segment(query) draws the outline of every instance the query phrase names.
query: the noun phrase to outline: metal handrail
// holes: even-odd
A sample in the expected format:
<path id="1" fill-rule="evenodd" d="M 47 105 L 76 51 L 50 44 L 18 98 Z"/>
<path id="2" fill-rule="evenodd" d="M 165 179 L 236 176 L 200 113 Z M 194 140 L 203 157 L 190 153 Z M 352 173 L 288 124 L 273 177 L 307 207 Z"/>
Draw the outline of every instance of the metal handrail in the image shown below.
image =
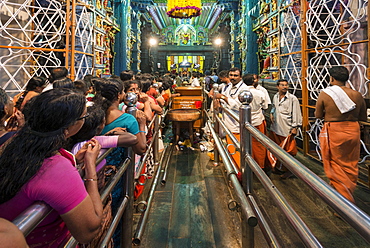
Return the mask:
<path id="1" fill-rule="evenodd" d="M 239 116 L 233 111 L 229 109 L 225 108 L 223 104 L 221 104 L 223 111 L 224 111 L 228 114 L 234 119 L 239 122 Z"/>
<path id="2" fill-rule="evenodd" d="M 227 153 L 223 150 L 219 150 L 219 153 L 221 157 L 228 172 L 228 177 L 231 182 L 233 187 L 235 190 L 236 195 L 240 203 L 242 212 L 246 216 L 248 225 L 252 226 L 253 227 L 257 225 L 257 219 L 252 208 L 247 199 L 246 195 L 243 190 L 239 182 L 235 171 L 234 171 Z M 210 122 L 206 122 L 214 138 L 217 147 L 221 147 L 223 145 L 222 144 L 211 125 Z"/>
<path id="3" fill-rule="evenodd" d="M 103 203 L 106 200 L 113 189 L 117 184 L 121 177 L 125 174 L 126 179 L 131 176 L 133 180 L 127 180 L 131 182 L 126 182 L 125 192 L 125 196 L 120 205 L 110 227 L 109 228 L 106 235 L 103 240 L 100 247 L 106 247 L 121 219 L 132 223 L 132 209 L 127 209 L 128 206 L 133 205 L 133 189 L 134 185 L 133 181 L 134 177 L 133 173 L 134 161 L 134 154 L 131 154 L 122 164 L 120 168 L 105 188 L 101 192 L 101 199 Z M 36 202 L 15 218 L 13 222 L 22 232 L 26 237 L 52 210 L 52 208 L 43 202 Z M 159 133 L 159 124 L 160 116 L 155 115 L 155 117 L 149 125 L 154 125 L 154 132 L 153 139 L 148 147 L 147 151 L 144 156 L 140 166 L 141 170 L 149 154 L 149 150 L 153 147 L 153 149 L 157 148 L 158 144 L 157 138 Z M 65 241 L 64 248 L 74 247 L 79 243 L 72 237 Z M 96 160 L 96 166 L 101 163 L 114 148 L 110 148 Z M 130 231 L 128 235 L 124 234 L 125 238 L 123 245 L 127 246 L 131 241 L 132 236 Z M 135 116 L 135 110 L 132 103 L 128 112 Z M 154 151 L 155 155 L 158 160 L 158 151 Z M 130 173 L 124 173 L 129 171 L 130 167 Z M 166 115 L 168 111 L 163 114 Z"/>
<path id="4" fill-rule="evenodd" d="M 250 92 L 242 92 L 239 96 L 239 100 L 244 103 L 240 109 L 240 117 L 234 112 L 221 105 L 224 112 L 239 122 L 242 130 L 244 129 L 249 133 L 240 144 L 242 147 L 242 143 L 249 142 L 252 136 L 255 138 L 279 159 L 280 159 L 291 172 L 302 180 L 326 202 L 331 207 L 338 212 L 341 217 L 349 224 L 366 240 L 370 243 L 370 217 L 360 209 L 337 192 L 322 179 L 307 168 L 297 160 L 285 151 L 277 144 L 271 140 L 250 124 L 250 117 L 251 114 L 249 104 L 253 99 Z M 305 244 L 311 247 L 321 247 L 321 245 L 309 230 L 306 225 L 288 204 L 267 176 L 250 155 L 249 150 L 242 159 L 249 165 L 246 170 L 252 170 L 278 205 L 283 211 Z M 221 118 L 216 117 L 216 119 L 223 127 Z M 264 235 L 270 238 L 271 233 Z M 224 149 L 219 149 L 221 153 Z M 244 115 L 249 116 L 247 119 Z M 251 180 L 247 183 L 250 184 Z"/>
<path id="5" fill-rule="evenodd" d="M 245 127 L 255 138 L 284 163 L 284 166 L 288 168 L 292 173 L 301 179 L 312 189 L 331 207 L 366 240 L 370 243 L 370 217 L 355 205 L 345 198 L 314 173 L 292 156 L 285 151 L 273 141 L 260 132 L 249 123 L 245 123 Z"/>
<path id="6" fill-rule="evenodd" d="M 144 156 L 140 162 L 140 166 L 139 164 L 137 172 L 138 170 L 139 174 L 138 172 L 135 178 L 135 180 L 139 179 L 141 172 L 149 155 L 150 155 L 149 152 L 153 146 L 156 141 L 157 143 L 157 137 L 159 133 L 157 131 L 152 137 L 152 139 L 148 147 L 147 146 L 147 150 L 144 155 Z"/>
<path id="7" fill-rule="evenodd" d="M 42 220 L 43 220 L 51 213 L 52 209 L 50 206 L 43 202 L 36 202 L 30 206 L 26 209 L 20 214 L 12 221 L 20 230 L 24 235 L 25 236 L 26 236 L 36 228 L 38 224 L 40 224 Z M 96 165 L 98 165 L 112 150 L 113 149 L 109 149 L 97 159 Z"/>
<path id="8" fill-rule="evenodd" d="M 109 183 L 108 184 L 103 190 L 100 196 L 101 201 L 104 202 L 108 197 L 112 191 L 113 189 L 117 184 L 124 173 L 127 169 L 130 164 L 131 160 L 130 158 L 126 158 L 124 162 L 122 164 L 120 168 Z M 77 246 L 78 242 L 73 236 L 69 238 L 67 242 L 64 246 L 64 248 L 72 248 Z M 106 153 L 113 150 L 113 148 L 109 150 Z"/>
<path id="9" fill-rule="evenodd" d="M 140 244 L 141 240 L 148 218 L 153 199 L 155 190 L 157 185 L 159 181 L 159 175 L 160 175 L 163 164 L 164 155 L 165 155 L 169 147 L 170 146 L 166 146 L 164 149 L 163 153 L 161 155 L 160 161 L 155 176 L 150 188 L 147 199 L 147 206 L 144 213 L 142 214 L 137 226 L 136 232 L 135 232 L 133 240 L 133 244 L 138 245 Z"/>
<path id="10" fill-rule="evenodd" d="M 38 202 L 33 204 L 25 210 L 13 220 L 13 224 L 15 224 L 25 236 L 26 236 L 32 232 L 32 230 L 48 216 L 52 210 L 50 206 L 43 202 Z"/>
<path id="11" fill-rule="evenodd" d="M 241 150 L 240 143 L 234 135 L 226 126 L 224 122 L 217 116 L 215 116 L 216 119 L 219 123 L 223 129 L 227 134 L 230 138 L 234 145 L 235 145 L 236 149 L 240 151 Z"/>
<path id="12" fill-rule="evenodd" d="M 267 176 L 256 162 L 251 156 L 250 154 L 247 154 L 245 158 L 251 168 L 262 184 L 267 191 L 272 197 L 274 201 L 287 217 L 289 221 L 292 225 L 300 237 L 308 247 L 323 247 L 310 230 L 305 223 L 293 209 L 288 202 Z"/>

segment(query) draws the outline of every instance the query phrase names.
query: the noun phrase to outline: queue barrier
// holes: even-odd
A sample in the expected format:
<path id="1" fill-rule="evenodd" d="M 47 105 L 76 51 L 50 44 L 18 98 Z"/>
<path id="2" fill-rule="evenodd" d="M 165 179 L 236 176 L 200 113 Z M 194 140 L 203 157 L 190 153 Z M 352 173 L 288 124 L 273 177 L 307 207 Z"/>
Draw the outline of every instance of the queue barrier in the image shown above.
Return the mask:
<path id="1" fill-rule="evenodd" d="M 228 177 L 232 184 L 239 199 L 244 214 L 242 216 L 242 247 L 254 247 L 254 238 L 253 225 L 246 225 L 254 215 L 245 210 L 252 206 L 257 219 L 266 240 L 271 247 L 281 247 L 272 230 L 265 219 L 254 198 L 253 193 L 253 181 L 252 172 L 255 175 L 294 228 L 304 244 L 308 247 L 323 247 L 305 223 L 294 210 L 266 174 L 252 157 L 252 147 L 251 142 L 252 136 L 262 144 L 284 164 L 284 166 L 305 183 L 327 204 L 332 208 L 349 224 L 368 242 L 370 242 L 370 217 L 364 212 L 345 198 L 318 176 L 262 133 L 251 125 L 251 108 L 249 104 L 253 99 L 252 94 L 248 91 L 242 91 L 239 96 L 239 100 L 242 104 L 239 110 L 239 115 L 227 108 L 221 105 L 223 114 L 227 114 L 239 122 L 240 130 L 240 143 L 235 137 L 231 139 L 237 149 L 241 152 L 240 171 L 244 172 L 242 176 L 241 184 L 235 180 L 236 171 L 231 158 L 218 134 L 221 127 L 228 135 L 233 136 L 227 129 L 226 126 L 218 115 L 219 113 L 217 109 L 213 109 L 213 119 L 209 115 L 207 125 L 215 141 L 215 150 L 221 157 L 227 172 Z M 213 88 L 214 94 L 218 93 L 218 86 L 216 83 Z M 240 187 L 242 187 L 245 195 L 241 198 Z M 218 159 L 215 151 L 215 160 Z M 245 197 L 248 199 L 248 203 L 245 202 Z"/>
<path id="2" fill-rule="evenodd" d="M 121 219 L 123 225 L 121 237 L 121 247 L 131 247 L 133 240 L 132 238 L 133 228 L 134 190 L 138 177 L 134 177 L 135 155 L 131 148 L 127 148 L 127 157 L 121 165 L 116 173 L 100 192 L 101 199 L 103 203 L 105 202 L 121 178 L 123 178 L 124 182 L 123 188 L 124 196 L 116 212 L 103 240 L 99 245 L 99 247 L 103 248 L 108 246 L 116 228 L 117 228 Z M 43 202 L 35 202 L 14 219 L 13 222 L 19 229 L 26 236 L 44 220 L 52 210 L 52 208 Z M 161 123 L 167 111 L 161 116 L 156 114 L 150 123 L 149 128 L 153 127 L 154 132 L 152 140 L 140 163 L 139 170 L 140 173 L 148 157 L 150 150 L 149 148 L 153 148 L 154 162 L 158 165 L 159 158 L 158 145 L 158 136 Z M 129 102 L 127 112 L 135 116 L 136 114 L 136 109 L 135 107 L 136 99 L 134 95 L 128 95 Z M 76 247 L 79 243 L 72 237 L 67 240 L 64 243 L 61 247 L 68 248 Z M 137 243 L 141 236 L 147 219 L 147 216 L 138 226 L 140 233 L 134 237 Z M 96 160 L 96 165 L 100 164 L 111 152 L 115 148 L 110 148 Z M 149 196 L 149 204 L 145 203 L 147 211 L 149 209 L 153 192 Z M 156 181 L 159 181 L 157 177 L 162 168 L 158 166 L 156 174 Z M 156 185 L 154 181 L 150 187 L 154 189 Z M 163 159 L 165 152 L 162 152 L 162 156 L 161 160 Z M 101 168 L 104 169 L 105 165 Z"/>

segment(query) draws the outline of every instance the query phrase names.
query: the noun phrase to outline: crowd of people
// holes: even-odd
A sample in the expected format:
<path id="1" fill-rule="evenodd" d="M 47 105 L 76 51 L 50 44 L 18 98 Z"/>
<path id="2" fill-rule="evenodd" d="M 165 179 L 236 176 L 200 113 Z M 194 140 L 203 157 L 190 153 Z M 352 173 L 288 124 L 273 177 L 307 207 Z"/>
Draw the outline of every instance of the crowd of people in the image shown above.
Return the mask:
<path id="1" fill-rule="evenodd" d="M 145 152 L 153 132 L 148 125 L 155 114 L 161 114 L 172 98 L 180 95 L 173 90 L 178 83 L 176 75 L 167 75 L 157 78 L 149 74 L 136 75 L 131 71 L 123 71 L 120 75 L 107 78 L 99 78 L 88 75 L 74 82 L 68 78 L 68 70 L 62 67 L 53 69 L 49 78 L 33 77 L 22 92 L 12 99 L 0 88 L 0 147 L 0 235 L 15 228 L 5 220 L 12 220 L 36 201 L 43 201 L 54 210 L 27 236 L 26 243 L 32 247 L 57 247 L 71 235 L 80 243 L 89 243 L 97 236 L 104 216 L 103 212 L 104 206 L 100 199 L 99 190 L 102 186 L 99 181 L 102 176 L 101 169 L 106 164 L 116 169 L 122 164 L 127 146 L 132 148 L 138 158 Z M 325 124 L 320 137 L 325 172 L 334 188 L 350 201 L 354 202 L 352 194 L 357 181 L 360 133 L 358 121 L 366 119 L 365 104 L 361 94 L 344 86 L 348 78 L 348 70 L 343 67 L 333 67 L 330 71 L 332 86 L 322 92 L 317 102 L 316 118 L 324 118 Z M 296 96 L 290 93 L 288 81 L 281 79 L 276 82 L 277 92 L 271 100 L 267 90 L 258 84 L 258 76 L 254 74 L 242 75 L 240 68 L 232 68 L 227 71 L 221 71 L 216 78 L 207 71 L 204 79 L 198 80 L 198 74 L 192 77 L 192 86 L 197 87 L 203 83 L 210 89 L 209 96 L 215 100 L 213 108 L 219 108 L 221 103 L 238 114 L 241 103 L 238 98 L 241 91 L 248 90 L 254 95 L 251 104 L 251 124 L 261 132 L 269 137 L 293 156 L 297 154 L 297 147 L 295 137 L 302 123 L 300 104 Z M 269 153 L 254 137 L 252 143 L 252 156 L 263 170 L 281 174 L 281 179 L 287 179 L 293 175 Z M 239 123 L 226 113 L 222 113 L 223 120 L 230 131 L 240 142 Z M 137 111 L 135 116 L 128 114 L 126 97 L 130 92 L 136 94 L 138 100 L 136 104 Z M 102 163 L 96 166 L 96 158 L 109 148 L 116 148 Z M 240 155 L 231 145 L 227 147 L 236 165 L 240 165 Z M 153 163 L 149 159 L 143 172 L 150 178 L 154 172 Z M 268 135 L 264 111 L 270 110 L 270 131 Z M 122 191 L 113 192 L 113 209 L 120 198 Z M 25 241 L 15 234 L 19 247 L 25 247 Z M 216 92 L 210 87 L 217 81 L 221 84 Z M 136 188 L 135 198 L 141 193 L 142 189 Z M 232 144 L 231 138 L 226 135 L 227 144 Z M 349 130 L 344 135 L 343 130 Z"/>
<path id="2" fill-rule="evenodd" d="M 320 145 L 325 172 L 333 187 L 350 202 L 354 203 L 353 193 L 357 183 L 358 173 L 358 163 L 360 156 L 360 126 L 359 121 L 367 121 L 366 104 L 360 93 L 347 87 L 346 83 L 349 78 L 349 70 L 342 66 L 335 66 L 328 69 L 330 77 L 330 86 L 322 90 L 317 101 L 315 114 L 316 118 L 325 120 L 320 135 Z M 302 124 L 302 117 L 300 103 L 296 96 L 288 92 L 289 84 L 287 80 L 281 79 L 276 81 L 277 93 L 270 98 L 266 89 L 258 84 L 258 74 L 247 74 L 242 76 L 240 68 L 232 68 L 228 71 L 221 71 L 218 76 L 221 84 L 217 93 L 211 88 L 209 96 L 217 100 L 214 107 L 218 107 L 221 102 L 227 108 L 237 113 L 242 103 L 238 100 L 239 93 L 245 90 L 252 92 L 253 99 L 250 104 L 251 110 L 251 124 L 262 133 L 269 136 L 272 140 L 294 157 L 298 152 L 295 138 Z M 283 180 L 295 176 L 256 140 L 252 137 L 252 157 L 266 173 L 272 172 L 279 174 Z M 222 113 L 225 125 L 240 142 L 239 123 L 226 113 Z M 240 165 L 240 153 L 235 149 L 231 139 L 226 135 L 228 150 L 235 164 Z M 269 114 L 270 120 L 270 132 L 267 134 L 266 122 L 264 113 L 272 103 Z"/>
<path id="3" fill-rule="evenodd" d="M 267 126 L 264 112 L 268 109 L 270 104 L 272 103 L 270 114 L 271 128 L 269 136 L 273 140 L 280 145 L 285 144 L 283 148 L 290 147 L 295 151 L 290 154 L 295 155 L 297 151 L 296 145 L 294 137 L 297 133 L 297 129 L 302 125 L 302 118 L 299 101 L 293 94 L 288 93 L 288 82 L 285 80 L 277 80 L 277 92 L 273 97 L 273 102 L 271 102 L 268 92 L 265 88 L 258 84 L 258 75 L 254 74 L 246 74 L 242 76 L 240 68 L 232 68 L 228 71 L 221 71 L 218 76 L 221 82 L 217 93 L 212 89 L 210 92 L 210 96 L 215 99 L 219 102 L 225 105 L 226 108 L 230 109 L 239 115 L 239 109 L 242 103 L 239 101 L 238 97 L 241 92 L 246 90 L 252 93 L 253 99 L 250 104 L 251 110 L 251 124 L 262 133 L 267 135 Z M 275 173 L 281 174 L 281 179 L 287 179 L 293 175 L 282 165 L 270 160 L 271 154 L 269 154 L 264 146 L 252 136 L 252 156 L 262 169 L 268 173 L 272 170 Z M 240 141 L 240 134 L 239 123 L 232 117 L 223 112 L 223 120 L 225 124 L 235 137 Z M 226 134 L 226 140 L 228 145 L 228 150 L 235 164 L 240 165 L 240 153 L 236 150 L 230 137 Z"/>
<path id="4" fill-rule="evenodd" d="M 149 74 L 135 75 L 130 71 L 123 71 L 120 75 L 107 78 L 100 78 L 87 75 L 82 80 L 72 81 L 68 76 L 68 70 L 63 67 L 51 69 L 50 78 L 34 77 L 30 79 L 24 90 L 12 99 L 0 88 L 0 102 L 1 116 L 0 141 L 1 145 L 0 158 L 0 218 L 5 219 L 1 224 L 7 224 L 6 220 L 12 220 L 35 202 L 42 201 L 49 205 L 54 210 L 27 236 L 26 243 L 32 247 L 57 247 L 72 235 L 79 243 L 88 243 L 97 238 L 104 216 L 103 209 L 104 205 L 100 199 L 99 191 L 104 183 L 105 171 L 100 169 L 106 164 L 115 170 L 120 166 L 125 158 L 125 148 L 130 146 L 137 155 L 137 160 L 146 151 L 147 143 L 151 139 L 152 131 L 148 126 L 155 113 L 161 114 L 173 96 L 172 91 L 173 79 L 169 77 L 156 78 Z M 127 109 L 126 94 L 131 92 L 136 94 L 138 100 L 136 104 L 136 116 L 126 113 Z M 109 148 L 116 148 L 105 160 L 96 166 L 97 157 Z M 152 164 L 148 162 L 142 173 L 150 177 L 153 172 Z M 113 192 L 112 208 L 114 208 L 115 198 L 120 198 L 120 192 Z M 134 193 L 137 198 L 142 190 L 140 184 Z"/>

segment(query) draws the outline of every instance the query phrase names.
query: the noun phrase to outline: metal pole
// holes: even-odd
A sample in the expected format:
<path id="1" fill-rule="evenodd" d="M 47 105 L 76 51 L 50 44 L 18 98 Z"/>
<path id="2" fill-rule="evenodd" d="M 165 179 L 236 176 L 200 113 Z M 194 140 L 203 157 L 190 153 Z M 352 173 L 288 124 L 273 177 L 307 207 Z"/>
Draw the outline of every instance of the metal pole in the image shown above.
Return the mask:
<path id="1" fill-rule="evenodd" d="M 318 176 L 292 156 L 285 151 L 278 145 L 260 132 L 250 124 L 247 122 L 245 126 L 253 136 L 278 158 L 291 172 L 299 178 L 318 194 L 327 204 L 340 214 L 340 216 L 358 232 L 365 239 L 370 243 L 370 216 L 356 206 L 345 198 Z"/>
<path id="2" fill-rule="evenodd" d="M 147 207 L 141 217 L 137 225 L 137 228 L 134 237 L 133 241 L 132 241 L 134 245 L 140 245 L 141 240 L 148 220 L 151 207 L 154 196 L 155 190 L 159 181 L 159 178 L 163 164 L 163 161 L 166 153 L 169 147 L 170 146 L 166 146 L 166 147 L 161 155 L 161 157 L 160 162 L 155 175 L 154 180 L 150 188 L 149 194 L 147 198 Z"/>
<path id="3" fill-rule="evenodd" d="M 108 246 L 108 245 L 113 235 L 115 230 L 119 223 L 119 221 L 122 215 L 126 209 L 130 207 L 128 204 L 129 202 L 129 197 L 125 196 L 122 201 L 117 211 L 116 215 L 113 220 L 104 238 L 100 245 L 101 248 L 109 247 Z"/>
<path id="4" fill-rule="evenodd" d="M 218 114 L 218 110 L 215 106 L 217 105 L 217 99 L 214 98 L 216 97 L 213 97 L 213 119 L 214 129 L 217 135 L 219 134 L 219 124 L 216 119 L 216 117 Z M 219 152 L 217 149 L 217 147 L 215 143 L 214 145 L 214 166 L 217 166 L 219 163 Z M 214 85 L 213 83 L 214 96 L 218 93 L 219 93 L 218 90 L 219 85 L 215 83 Z"/>
<path id="5" fill-rule="evenodd" d="M 238 95 L 239 100 L 242 104 L 239 109 L 240 117 L 240 121 L 239 125 L 240 131 L 240 145 L 241 149 L 240 164 L 240 170 L 242 174 L 242 183 L 243 189 L 246 195 L 252 194 L 252 171 L 246 163 L 245 158 L 247 154 L 252 154 L 252 148 L 251 141 L 252 137 L 250 133 L 245 129 L 245 123 L 251 122 L 251 108 L 249 104 L 253 101 L 253 96 L 250 91 L 243 91 Z M 242 216 L 242 247 L 249 248 L 254 247 L 254 228 L 247 225 L 246 221 L 244 216 Z"/>
<path id="6" fill-rule="evenodd" d="M 52 210 L 50 206 L 43 202 L 37 202 L 25 210 L 12 221 L 19 229 L 24 235 L 26 237 L 36 226 L 44 220 Z"/>
<path id="7" fill-rule="evenodd" d="M 72 13 L 71 32 L 71 47 L 70 68 L 70 76 L 71 80 L 75 80 L 75 51 L 76 27 L 76 0 L 72 0 Z M 67 31 L 68 33 L 68 30 Z"/>
<path id="8" fill-rule="evenodd" d="M 132 149 L 133 148 L 128 148 L 128 156 L 131 157 L 131 161 L 124 175 L 123 180 L 124 181 L 123 186 L 123 191 L 125 195 L 124 197 L 128 198 L 127 206 L 124 211 L 122 218 L 121 233 L 121 247 L 132 247 L 133 223 L 133 216 L 134 194 L 134 176 L 135 158 L 135 154 Z M 128 93 L 126 99 L 128 106 L 127 113 L 132 114 L 130 115 L 136 116 L 136 109 L 135 105 L 137 101 L 137 95 L 134 93 Z"/>
<path id="9" fill-rule="evenodd" d="M 236 196 L 240 204 L 242 216 L 245 216 L 244 221 L 247 224 L 252 227 L 257 226 L 258 222 L 252 207 L 250 203 L 247 199 L 247 197 L 241 185 L 237 178 L 236 173 L 233 168 L 230 156 L 226 150 L 220 149 L 220 155 L 222 159 L 227 172 L 228 177 L 233 187 Z M 207 122 L 208 127 L 209 127 L 212 134 L 215 138 L 215 142 L 218 147 L 223 147 L 222 142 L 220 138 L 216 134 L 210 123 L 211 122 Z M 245 244 L 247 243 L 242 243 Z"/>
<path id="10" fill-rule="evenodd" d="M 263 171 L 249 153 L 246 157 L 246 159 L 258 178 L 268 193 L 269 193 L 276 204 L 282 211 L 289 221 L 294 228 L 296 232 L 300 237 L 307 247 L 323 247 L 313 234 L 308 227 L 300 217 L 293 209 L 288 202 Z"/>
<path id="11" fill-rule="evenodd" d="M 163 171 L 163 177 L 162 175 L 161 185 L 165 185 L 166 183 L 167 174 L 169 162 L 171 158 L 173 151 L 175 145 L 171 143 L 170 146 L 169 153 L 165 161 L 165 163 L 164 167 L 162 171 Z"/>

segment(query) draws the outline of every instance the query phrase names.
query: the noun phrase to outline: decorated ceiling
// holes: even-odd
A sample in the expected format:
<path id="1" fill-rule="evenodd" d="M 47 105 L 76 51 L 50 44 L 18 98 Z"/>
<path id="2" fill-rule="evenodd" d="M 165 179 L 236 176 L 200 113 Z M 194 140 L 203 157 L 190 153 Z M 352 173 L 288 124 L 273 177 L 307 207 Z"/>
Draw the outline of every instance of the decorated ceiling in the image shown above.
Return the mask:
<path id="1" fill-rule="evenodd" d="M 131 1 L 142 11 L 144 11 L 149 15 L 158 36 L 160 44 L 181 46 L 204 45 L 209 44 L 211 40 L 212 34 L 217 28 L 218 25 L 229 16 L 231 10 L 237 8 L 239 1 L 234 0 L 228 1 L 217 1 L 213 0 L 207 1 L 201 1 L 201 15 L 190 18 L 173 18 L 168 15 L 167 1 L 161 0 L 148 1 L 142 0 Z M 200 2 L 194 0 L 194 2 Z"/>

